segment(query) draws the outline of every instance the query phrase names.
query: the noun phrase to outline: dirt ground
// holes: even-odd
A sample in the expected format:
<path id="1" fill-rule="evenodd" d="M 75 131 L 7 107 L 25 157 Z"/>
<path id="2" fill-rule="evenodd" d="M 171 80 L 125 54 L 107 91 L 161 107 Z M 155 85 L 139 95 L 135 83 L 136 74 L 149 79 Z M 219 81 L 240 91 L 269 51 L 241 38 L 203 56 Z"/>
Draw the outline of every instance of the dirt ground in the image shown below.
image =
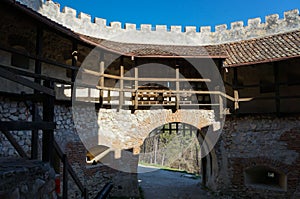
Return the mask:
<path id="1" fill-rule="evenodd" d="M 179 172 L 175 172 L 158 169 L 153 167 L 145 166 L 140 165 L 138 169 L 139 173 L 138 177 L 139 181 L 139 185 L 140 185 L 143 191 L 145 199 L 213 199 L 214 197 L 207 191 L 202 188 L 201 183 L 201 179 L 194 179 L 189 176 Z"/>

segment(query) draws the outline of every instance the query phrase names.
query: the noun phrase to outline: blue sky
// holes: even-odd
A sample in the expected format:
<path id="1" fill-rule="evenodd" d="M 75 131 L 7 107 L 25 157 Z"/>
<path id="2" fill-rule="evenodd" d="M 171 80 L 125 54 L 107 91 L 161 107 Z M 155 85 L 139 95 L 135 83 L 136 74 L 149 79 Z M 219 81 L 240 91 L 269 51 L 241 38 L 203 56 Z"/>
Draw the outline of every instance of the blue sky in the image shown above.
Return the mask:
<path id="1" fill-rule="evenodd" d="M 247 23 L 247 19 L 252 18 L 261 17 L 263 22 L 265 21 L 264 16 L 276 13 L 283 19 L 283 11 L 294 9 L 300 9 L 300 0 L 218 0 L 186 0 L 182 1 L 176 0 L 147 0 L 105 0 L 52 0 L 61 4 L 61 9 L 65 6 L 72 7 L 78 11 L 84 12 L 89 14 L 93 17 L 98 17 L 107 19 L 107 23 L 114 21 L 122 22 L 122 24 L 129 23 L 135 23 L 139 29 L 140 24 L 165 25 L 169 26 L 174 25 L 190 26 L 191 25 L 199 27 L 202 26 L 213 26 L 223 24 L 230 26 L 230 22 L 239 21 L 244 21 L 245 26 Z"/>

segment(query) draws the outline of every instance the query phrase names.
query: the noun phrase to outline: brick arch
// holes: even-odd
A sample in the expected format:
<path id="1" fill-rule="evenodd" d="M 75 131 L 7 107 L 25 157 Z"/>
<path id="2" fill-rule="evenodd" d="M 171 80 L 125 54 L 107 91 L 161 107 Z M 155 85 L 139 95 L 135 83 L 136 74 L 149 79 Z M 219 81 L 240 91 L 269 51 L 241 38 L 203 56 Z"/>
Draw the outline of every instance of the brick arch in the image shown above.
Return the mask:
<path id="1" fill-rule="evenodd" d="M 213 125 L 215 123 L 214 116 L 212 111 L 202 110 L 179 110 L 174 113 L 171 112 L 171 110 L 164 110 L 166 111 L 161 111 L 154 114 L 146 118 L 140 122 L 140 127 L 142 128 L 138 129 L 142 132 L 142 142 L 143 142 L 150 132 L 159 127 L 169 123 L 185 123 L 193 126 L 199 129 L 201 129 L 205 127 Z"/>

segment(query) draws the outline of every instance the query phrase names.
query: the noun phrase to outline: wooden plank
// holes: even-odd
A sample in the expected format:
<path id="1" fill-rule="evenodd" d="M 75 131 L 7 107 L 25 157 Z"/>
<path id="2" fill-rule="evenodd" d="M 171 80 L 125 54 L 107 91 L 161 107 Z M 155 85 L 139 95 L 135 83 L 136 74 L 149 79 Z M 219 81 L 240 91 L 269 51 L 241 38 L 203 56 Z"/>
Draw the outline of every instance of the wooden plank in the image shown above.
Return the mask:
<path id="1" fill-rule="evenodd" d="M 38 134 L 38 130 L 32 130 L 31 143 L 31 159 L 37 159 L 38 157 L 38 141 L 39 137 Z M 34 103 L 32 107 L 32 119 L 35 123 L 36 122 L 39 120 L 40 120 L 38 112 L 38 107 L 36 103 Z"/>
<path id="2" fill-rule="evenodd" d="M 99 77 L 103 77 L 113 79 L 119 80 L 122 79 L 128 81 L 132 81 L 136 80 L 136 77 L 123 77 L 115 75 L 101 73 L 99 72 L 87 69 L 84 69 L 81 71 L 87 74 Z M 144 81 L 148 82 L 151 81 L 168 82 L 176 82 L 177 80 L 176 78 L 142 78 L 138 78 L 139 81 Z M 180 82 L 211 82 L 211 80 L 210 79 L 194 78 L 181 78 L 179 79 L 178 80 Z"/>
<path id="3" fill-rule="evenodd" d="M 25 152 L 21 146 L 20 146 L 16 140 L 11 134 L 11 133 L 5 130 L 1 130 L 1 131 L 12 145 L 16 150 L 20 156 L 24 158 L 28 158 L 27 154 Z"/>
<path id="4" fill-rule="evenodd" d="M 67 69 L 71 69 L 78 70 L 78 67 L 75 67 L 61 63 L 51 60 L 44 58 L 39 57 L 35 55 L 31 55 L 23 52 L 19 50 L 13 49 L 15 48 L 6 47 L 2 45 L 0 45 L 0 50 L 2 50 L 8 52 L 13 53 L 24 56 L 30 59 L 38 60 L 44 63 L 46 63 L 52 65 L 56 67 L 59 67 Z"/>
<path id="5" fill-rule="evenodd" d="M 14 68 L 11 66 L 6 65 L 2 64 L 0 64 L 0 67 L 9 71 L 15 73 L 19 75 L 30 77 L 40 80 L 43 80 L 50 81 L 62 84 L 72 85 L 72 82 L 70 81 L 68 81 L 47 76 L 38 74 L 23 70 L 15 68 Z"/>
<path id="6" fill-rule="evenodd" d="M 54 127 L 53 129 L 43 130 L 42 143 L 42 160 L 45 162 L 49 162 L 51 166 L 53 166 L 54 160 L 54 149 L 53 151 L 54 145 Z M 47 122 L 53 122 L 54 120 L 54 103 L 55 97 L 53 96 L 50 96 L 46 97 L 43 103 L 43 120 Z M 44 82 L 44 86 L 51 89 L 53 88 L 53 84 L 50 82 L 46 82 L 48 81 Z"/>
<path id="7" fill-rule="evenodd" d="M 0 124 L 0 130 L 12 131 L 17 130 L 15 131 L 22 130 L 48 130 L 55 129 L 56 126 L 54 122 L 46 122 L 42 121 L 34 122 L 14 121 L 1 121 Z"/>
<path id="8" fill-rule="evenodd" d="M 50 89 L 27 79 L 2 68 L 0 68 L 0 76 L 4 78 L 20 84 L 25 86 L 39 91 L 49 95 L 51 96 L 55 96 L 55 91 L 52 89 Z"/>
<path id="9" fill-rule="evenodd" d="M 8 98 L 14 101 L 24 101 L 28 100 L 34 102 L 40 102 L 44 100 L 44 95 L 40 94 L 31 94 L 15 93 L 1 92 L 0 90 L 0 96 L 5 96 L 3 97 Z"/>
<path id="10" fill-rule="evenodd" d="M 235 110 L 239 109 L 239 95 L 238 90 L 234 90 L 234 108 Z"/>

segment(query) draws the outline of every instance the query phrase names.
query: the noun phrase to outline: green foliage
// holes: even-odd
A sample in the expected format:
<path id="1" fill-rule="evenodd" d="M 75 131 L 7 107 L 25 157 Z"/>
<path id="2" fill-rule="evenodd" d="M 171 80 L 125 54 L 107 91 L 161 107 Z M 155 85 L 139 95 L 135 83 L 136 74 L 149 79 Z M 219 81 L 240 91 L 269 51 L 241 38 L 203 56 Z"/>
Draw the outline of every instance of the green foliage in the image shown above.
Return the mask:
<path id="1" fill-rule="evenodd" d="M 200 146 L 197 137 L 196 138 L 197 130 L 193 129 L 189 126 L 180 124 L 174 124 L 169 125 L 169 124 L 162 128 L 155 129 L 145 141 L 141 148 L 140 161 L 146 163 L 158 165 L 181 170 L 186 170 L 193 173 L 200 173 Z M 173 127 L 170 129 L 167 127 Z M 176 126 L 178 127 L 176 131 Z"/>

